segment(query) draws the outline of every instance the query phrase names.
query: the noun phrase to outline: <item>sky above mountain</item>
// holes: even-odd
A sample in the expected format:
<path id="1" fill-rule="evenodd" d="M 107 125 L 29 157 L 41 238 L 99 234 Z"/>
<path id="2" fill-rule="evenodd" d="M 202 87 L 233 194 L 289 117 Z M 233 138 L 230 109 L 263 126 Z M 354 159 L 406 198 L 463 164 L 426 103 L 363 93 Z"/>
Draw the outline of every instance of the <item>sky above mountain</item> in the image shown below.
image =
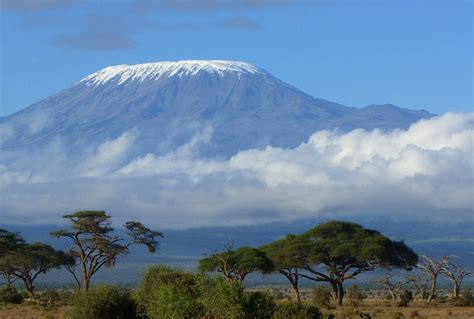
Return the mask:
<path id="1" fill-rule="evenodd" d="M 390 103 L 414 109 L 424 109 L 439 114 L 451 111 L 472 111 L 473 102 L 472 89 L 472 1 L 306 1 L 276 0 L 246 1 L 240 0 L 106 1 L 102 2 L 82 0 L 0 0 L 1 39 L 0 116 L 11 114 L 76 82 L 88 74 L 110 65 L 189 59 L 211 59 L 248 61 L 270 71 L 273 75 L 311 95 L 351 106 L 361 107 L 366 105 Z"/>

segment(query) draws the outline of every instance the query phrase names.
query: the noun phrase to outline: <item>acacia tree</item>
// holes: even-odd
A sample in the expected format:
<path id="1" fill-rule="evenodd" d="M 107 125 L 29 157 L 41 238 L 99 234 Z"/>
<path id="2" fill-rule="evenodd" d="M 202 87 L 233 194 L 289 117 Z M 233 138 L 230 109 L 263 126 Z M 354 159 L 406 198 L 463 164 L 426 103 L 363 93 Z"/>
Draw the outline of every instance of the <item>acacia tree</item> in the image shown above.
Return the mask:
<path id="1" fill-rule="evenodd" d="M 240 283 L 241 284 L 249 273 L 255 272 L 270 273 L 273 269 L 273 263 L 264 252 L 256 248 L 248 247 L 242 247 L 236 250 L 233 249 L 233 243 L 230 241 L 224 245 L 225 247 L 225 251 L 219 253 L 217 252 L 208 257 L 200 259 L 199 270 L 203 272 L 207 272 L 216 271 L 222 273 L 227 280 Z"/>
<path id="2" fill-rule="evenodd" d="M 260 249 L 264 251 L 272 261 L 274 265 L 274 270 L 287 278 L 293 288 L 295 300 L 299 303 L 301 302 L 299 287 L 299 278 L 300 280 L 299 272 L 303 267 L 308 259 L 308 242 L 295 235 L 287 235 L 286 237 L 261 247 Z"/>
<path id="3" fill-rule="evenodd" d="M 410 271 L 418 261 L 418 256 L 404 242 L 391 240 L 375 230 L 366 229 L 359 225 L 354 223 L 338 221 L 331 221 L 315 227 L 301 235 L 309 243 L 309 258 L 302 268 L 308 272 L 298 276 L 310 279 L 310 280 L 328 282 L 332 287 L 334 303 L 342 305 L 344 294 L 344 289 L 343 285 L 346 280 L 353 279 L 362 272 L 372 271 L 377 267 L 388 268 L 402 268 Z"/>
<path id="4" fill-rule="evenodd" d="M 113 235 L 114 230 L 111 226 L 110 216 L 103 211 L 79 211 L 72 214 L 62 216 L 72 222 L 72 228 L 68 230 L 62 229 L 51 232 L 51 236 L 58 238 L 66 238 L 71 240 L 73 245 L 66 255 L 73 257 L 76 261 L 73 265 L 69 265 L 65 268 L 74 276 L 78 289 L 88 291 L 92 277 L 104 266 L 109 267 L 113 267 L 117 259 L 127 253 L 131 245 L 143 245 L 147 246 L 149 252 L 155 252 L 158 246 L 157 237 L 163 237 L 162 233 L 149 229 L 139 222 L 133 221 L 127 222 L 124 226 L 128 231 L 129 240 L 125 242 L 123 238 Z M 79 267 L 82 277 L 78 277 L 77 270 Z"/>
<path id="5" fill-rule="evenodd" d="M 5 229 L 0 228 L 0 261 L 8 254 L 10 253 L 22 244 L 24 244 L 24 240 L 18 233 L 14 233 L 9 231 Z M 12 283 L 18 279 L 18 278 L 13 275 L 8 267 L 3 267 L 0 271 L 0 275 L 4 278 L 7 286 L 10 287 Z"/>
<path id="6" fill-rule="evenodd" d="M 430 278 L 431 286 L 427 301 L 429 304 L 433 299 L 436 292 L 437 282 L 438 276 L 443 272 L 443 268 L 448 261 L 448 257 L 443 256 L 438 259 L 424 255 L 422 255 L 421 260 L 417 267 L 423 270 Z"/>
<path id="7" fill-rule="evenodd" d="M 444 262 L 444 266 L 442 268 L 442 273 L 447 277 L 451 279 L 453 283 L 453 296 L 454 298 L 458 298 L 460 293 L 461 284 L 465 277 L 472 275 L 473 273 L 469 271 L 465 268 L 457 266 L 457 265 L 450 260 L 445 258 Z"/>
<path id="8" fill-rule="evenodd" d="M 30 297 L 34 297 L 34 282 L 38 276 L 54 268 L 58 268 L 66 264 L 70 264 L 74 262 L 71 258 L 67 257 L 64 252 L 56 250 L 50 246 L 40 242 L 36 242 L 31 244 L 21 244 L 9 253 L 5 254 L 0 260 L 0 272 L 9 274 L 9 275 L 22 281 Z"/>
<path id="9" fill-rule="evenodd" d="M 392 300 L 396 300 L 401 291 L 403 283 L 399 279 L 396 283 L 392 280 L 394 276 L 392 272 L 386 272 L 384 275 L 376 279 L 375 282 L 385 287 L 388 291 L 392 299 Z"/>

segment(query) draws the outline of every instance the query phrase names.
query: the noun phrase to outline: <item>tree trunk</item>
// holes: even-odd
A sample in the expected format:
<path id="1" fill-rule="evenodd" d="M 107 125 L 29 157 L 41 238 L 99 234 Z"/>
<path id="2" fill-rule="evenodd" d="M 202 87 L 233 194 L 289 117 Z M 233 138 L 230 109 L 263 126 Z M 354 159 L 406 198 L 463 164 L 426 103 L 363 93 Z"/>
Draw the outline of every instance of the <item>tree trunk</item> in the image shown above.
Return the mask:
<path id="1" fill-rule="evenodd" d="M 329 284 L 331 284 L 332 290 L 332 294 L 333 302 L 335 305 L 338 304 L 339 297 L 339 293 L 337 284 L 332 282 Z"/>
<path id="2" fill-rule="evenodd" d="M 30 278 L 22 278 L 23 282 L 24 280 L 25 287 L 29 296 L 29 297 L 33 298 L 35 296 L 34 292 L 34 288 L 33 283 Z"/>
<path id="3" fill-rule="evenodd" d="M 90 282 L 90 278 L 86 276 L 84 276 L 82 285 L 82 289 L 87 292 L 88 291 L 89 291 Z"/>
<path id="4" fill-rule="evenodd" d="M 297 285 L 293 285 L 294 292 L 295 296 L 295 299 L 297 303 L 301 303 L 301 299 L 299 289 Z"/>
<path id="5" fill-rule="evenodd" d="M 460 293 L 460 284 L 459 282 L 455 280 L 454 282 L 453 293 L 455 298 L 458 298 Z"/>
<path id="6" fill-rule="evenodd" d="M 342 283 L 338 283 L 337 285 L 338 297 L 337 304 L 338 306 L 342 306 L 343 302 L 344 292 L 343 284 Z"/>
<path id="7" fill-rule="evenodd" d="M 433 300 L 436 290 L 437 278 L 436 276 L 432 278 L 431 288 L 429 296 L 427 301 L 429 304 Z"/>

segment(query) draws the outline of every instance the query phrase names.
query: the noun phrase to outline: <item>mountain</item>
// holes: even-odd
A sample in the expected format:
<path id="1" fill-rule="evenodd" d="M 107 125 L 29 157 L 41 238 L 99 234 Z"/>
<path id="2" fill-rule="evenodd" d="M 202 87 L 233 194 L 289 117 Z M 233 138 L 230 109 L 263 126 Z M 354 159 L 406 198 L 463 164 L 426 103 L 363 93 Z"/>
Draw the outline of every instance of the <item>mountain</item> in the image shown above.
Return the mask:
<path id="1" fill-rule="evenodd" d="M 292 148 L 306 140 L 313 132 L 323 129 L 336 129 L 347 131 L 355 128 L 388 130 L 407 127 L 413 122 L 433 116 L 425 111 L 414 111 L 390 105 L 373 105 L 358 109 L 315 98 L 283 82 L 264 70 L 248 63 L 227 61 L 180 61 L 114 66 L 105 68 L 86 77 L 70 87 L 19 112 L 0 119 L 0 147 L 5 150 L 12 150 L 43 146 L 59 137 L 73 151 L 84 145 L 96 145 L 117 137 L 127 130 L 133 130 L 139 134 L 133 146 L 134 152 L 163 154 L 190 140 L 192 136 L 206 128 L 212 128 L 211 142 L 200 150 L 203 155 L 228 157 L 243 149 L 260 148 L 269 145 Z"/>

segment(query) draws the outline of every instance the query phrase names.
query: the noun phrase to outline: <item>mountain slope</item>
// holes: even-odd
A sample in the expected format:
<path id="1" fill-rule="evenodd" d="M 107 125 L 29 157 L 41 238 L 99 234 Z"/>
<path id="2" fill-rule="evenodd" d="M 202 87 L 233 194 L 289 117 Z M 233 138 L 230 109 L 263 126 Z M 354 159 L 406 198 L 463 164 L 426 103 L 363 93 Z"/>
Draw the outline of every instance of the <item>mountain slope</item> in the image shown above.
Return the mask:
<path id="1" fill-rule="evenodd" d="M 210 143 L 200 151 L 206 155 L 229 157 L 240 150 L 270 145 L 285 147 L 294 147 L 306 140 L 315 131 L 323 129 L 337 129 L 345 131 L 357 128 L 389 130 L 395 128 L 405 128 L 419 119 L 431 117 L 427 111 L 413 111 L 389 105 L 373 106 L 357 109 L 314 98 L 281 81 L 262 69 L 247 63 L 226 61 L 180 61 L 142 64 L 130 66 L 122 65 L 105 68 L 86 77 L 74 85 L 13 115 L 0 119 L 0 146 L 6 150 L 42 146 L 58 137 L 73 150 L 84 145 L 97 145 L 105 140 L 115 138 L 127 130 L 135 129 L 139 135 L 133 146 L 135 153 L 165 153 L 188 141 L 192 136 L 206 128 L 211 128 L 213 132 Z"/>

